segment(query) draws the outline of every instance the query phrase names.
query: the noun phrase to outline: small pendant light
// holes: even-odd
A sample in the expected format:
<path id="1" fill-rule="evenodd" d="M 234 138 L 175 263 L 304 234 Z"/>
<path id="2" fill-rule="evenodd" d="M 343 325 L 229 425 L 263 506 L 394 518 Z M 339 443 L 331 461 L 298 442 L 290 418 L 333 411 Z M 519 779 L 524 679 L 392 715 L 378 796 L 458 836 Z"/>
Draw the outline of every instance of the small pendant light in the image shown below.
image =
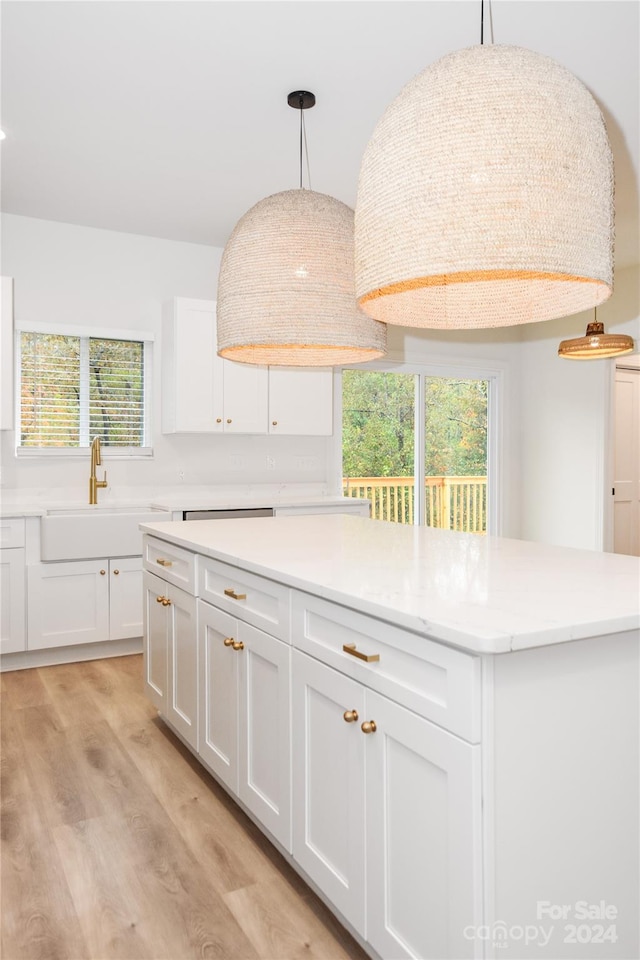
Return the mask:
<path id="1" fill-rule="evenodd" d="M 303 111 L 315 105 L 315 95 L 307 91 L 295 91 L 288 95 L 288 104 L 300 112 L 300 189 L 282 192 L 261 200 L 239 220 L 224 250 L 219 276 L 217 306 L 218 354 L 226 359 L 255 364 L 295 365 L 338 365 L 362 362 L 383 356 L 386 348 L 386 326 L 369 317 L 356 305 L 353 252 L 354 210 L 334 198 L 302 187 Z"/>
<path id="2" fill-rule="evenodd" d="M 587 88 L 569 71 L 550 58 L 519 47 L 482 44 L 444 56 L 407 84 L 380 119 L 365 151 L 360 172 L 355 219 L 356 292 L 359 304 L 374 318 L 389 323 L 428 328 L 489 328 L 541 321 L 593 308 L 611 296 L 613 279 L 613 168 L 611 151 L 601 111 Z"/>
<path id="3" fill-rule="evenodd" d="M 558 356 L 567 359 L 586 360 L 608 358 L 634 352 L 634 341 L 630 336 L 619 334 L 606 334 L 602 323 L 597 321 L 596 311 L 594 308 L 594 321 L 587 324 L 585 336 L 561 341 L 558 350 Z"/>

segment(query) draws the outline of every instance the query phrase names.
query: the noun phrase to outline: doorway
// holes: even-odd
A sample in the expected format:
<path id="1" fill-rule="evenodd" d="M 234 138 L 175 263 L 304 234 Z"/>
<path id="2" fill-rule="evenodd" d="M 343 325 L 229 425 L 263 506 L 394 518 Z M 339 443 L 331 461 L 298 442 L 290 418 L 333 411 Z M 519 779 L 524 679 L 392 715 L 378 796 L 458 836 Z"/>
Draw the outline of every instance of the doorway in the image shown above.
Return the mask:
<path id="1" fill-rule="evenodd" d="M 387 370 L 342 370 L 342 483 L 344 496 L 371 499 L 371 518 L 407 524 L 415 524 L 481 534 L 489 529 L 488 465 L 491 381 L 486 378 L 443 376 Z"/>
<path id="2" fill-rule="evenodd" d="M 630 357 L 615 366 L 613 432 L 614 464 L 612 493 L 613 497 L 613 552 L 630 555 L 640 556 L 640 366 L 634 362 L 640 363 L 640 358 Z"/>

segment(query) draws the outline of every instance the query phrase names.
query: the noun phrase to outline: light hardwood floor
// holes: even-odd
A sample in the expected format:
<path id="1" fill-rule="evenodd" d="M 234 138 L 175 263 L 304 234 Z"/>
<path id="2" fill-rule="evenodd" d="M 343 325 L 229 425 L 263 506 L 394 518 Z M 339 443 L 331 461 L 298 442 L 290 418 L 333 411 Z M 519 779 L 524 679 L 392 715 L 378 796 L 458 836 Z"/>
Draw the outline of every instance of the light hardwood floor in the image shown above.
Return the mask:
<path id="1" fill-rule="evenodd" d="M 108 960 L 191 960 L 197 958 L 284 960 L 367 960 L 361 949 L 257 829 L 156 716 L 155 710 L 143 697 L 140 655 L 2 674 L 2 957 L 6 960 Z"/>

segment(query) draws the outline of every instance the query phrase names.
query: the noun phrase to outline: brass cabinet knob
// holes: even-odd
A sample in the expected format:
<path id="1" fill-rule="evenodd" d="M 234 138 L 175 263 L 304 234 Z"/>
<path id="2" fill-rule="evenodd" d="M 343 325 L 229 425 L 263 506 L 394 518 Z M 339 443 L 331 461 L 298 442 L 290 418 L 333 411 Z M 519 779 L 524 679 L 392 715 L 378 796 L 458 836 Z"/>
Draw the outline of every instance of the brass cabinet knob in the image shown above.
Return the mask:
<path id="1" fill-rule="evenodd" d="M 230 637 L 225 637 L 227 638 L 224 638 L 223 642 L 226 647 L 231 647 L 234 643 L 234 638 Z"/>
<path id="2" fill-rule="evenodd" d="M 228 419 L 225 421 L 229 424 L 232 423 L 232 419 Z"/>
<path id="3" fill-rule="evenodd" d="M 276 420 L 272 421 L 272 425 L 275 426 L 278 424 L 278 421 L 274 421 Z"/>
<path id="4" fill-rule="evenodd" d="M 103 577 L 106 573 L 107 572 L 103 569 L 100 570 L 100 575 L 103 575 Z"/>
<path id="5" fill-rule="evenodd" d="M 222 423 L 222 418 L 216 418 L 216 423 Z"/>
<path id="6" fill-rule="evenodd" d="M 233 641 L 232 643 L 232 647 L 234 651 L 240 651 L 244 649 L 244 643 L 241 641 Z"/>
<path id="7" fill-rule="evenodd" d="M 117 569 L 116 569 L 113 571 L 114 575 L 119 575 L 120 571 Z"/>
<path id="8" fill-rule="evenodd" d="M 159 603 L 163 603 L 166 598 L 164 596 L 160 595 L 156 597 L 156 602 Z"/>
<path id="9" fill-rule="evenodd" d="M 357 722 L 358 718 L 358 712 L 355 710 L 346 710 L 343 715 L 343 719 L 348 723 Z"/>
<path id="10" fill-rule="evenodd" d="M 361 724 L 361 729 L 363 733 L 368 734 L 376 732 L 377 728 L 375 721 L 366 721 Z"/>
<path id="11" fill-rule="evenodd" d="M 171 601 L 169 598 L 165 597 L 162 600 L 163 605 L 166 606 L 167 606 L 171 605 Z"/>

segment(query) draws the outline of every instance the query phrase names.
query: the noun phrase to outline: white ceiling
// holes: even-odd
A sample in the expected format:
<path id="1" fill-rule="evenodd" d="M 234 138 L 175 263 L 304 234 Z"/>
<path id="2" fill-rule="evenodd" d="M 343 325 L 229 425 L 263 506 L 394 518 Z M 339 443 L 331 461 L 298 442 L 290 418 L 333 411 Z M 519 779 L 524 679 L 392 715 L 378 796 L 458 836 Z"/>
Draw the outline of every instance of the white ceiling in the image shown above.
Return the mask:
<path id="1" fill-rule="evenodd" d="M 354 205 L 361 155 L 377 119 L 407 80 L 443 54 L 479 42 L 481 0 L 445 0 L 429 2 L 320 0 L 230 0 L 146 2 L 31 2 L 8 0 L 2 3 L 2 126 L 8 137 L 2 144 L 2 210 L 16 214 L 223 247 L 237 219 L 261 197 L 298 185 L 298 113 L 287 107 L 286 94 L 303 87 L 316 93 L 317 105 L 306 116 L 313 188 Z M 575 73 L 591 90 L 605 114 L 616 165 L 616 262 L 619 267 L 638 263 L 639 45 L 639 4 L 633 0 L 493 0 L 492 15 L 495 42 L 518 44 L 551 56 Z"/>

